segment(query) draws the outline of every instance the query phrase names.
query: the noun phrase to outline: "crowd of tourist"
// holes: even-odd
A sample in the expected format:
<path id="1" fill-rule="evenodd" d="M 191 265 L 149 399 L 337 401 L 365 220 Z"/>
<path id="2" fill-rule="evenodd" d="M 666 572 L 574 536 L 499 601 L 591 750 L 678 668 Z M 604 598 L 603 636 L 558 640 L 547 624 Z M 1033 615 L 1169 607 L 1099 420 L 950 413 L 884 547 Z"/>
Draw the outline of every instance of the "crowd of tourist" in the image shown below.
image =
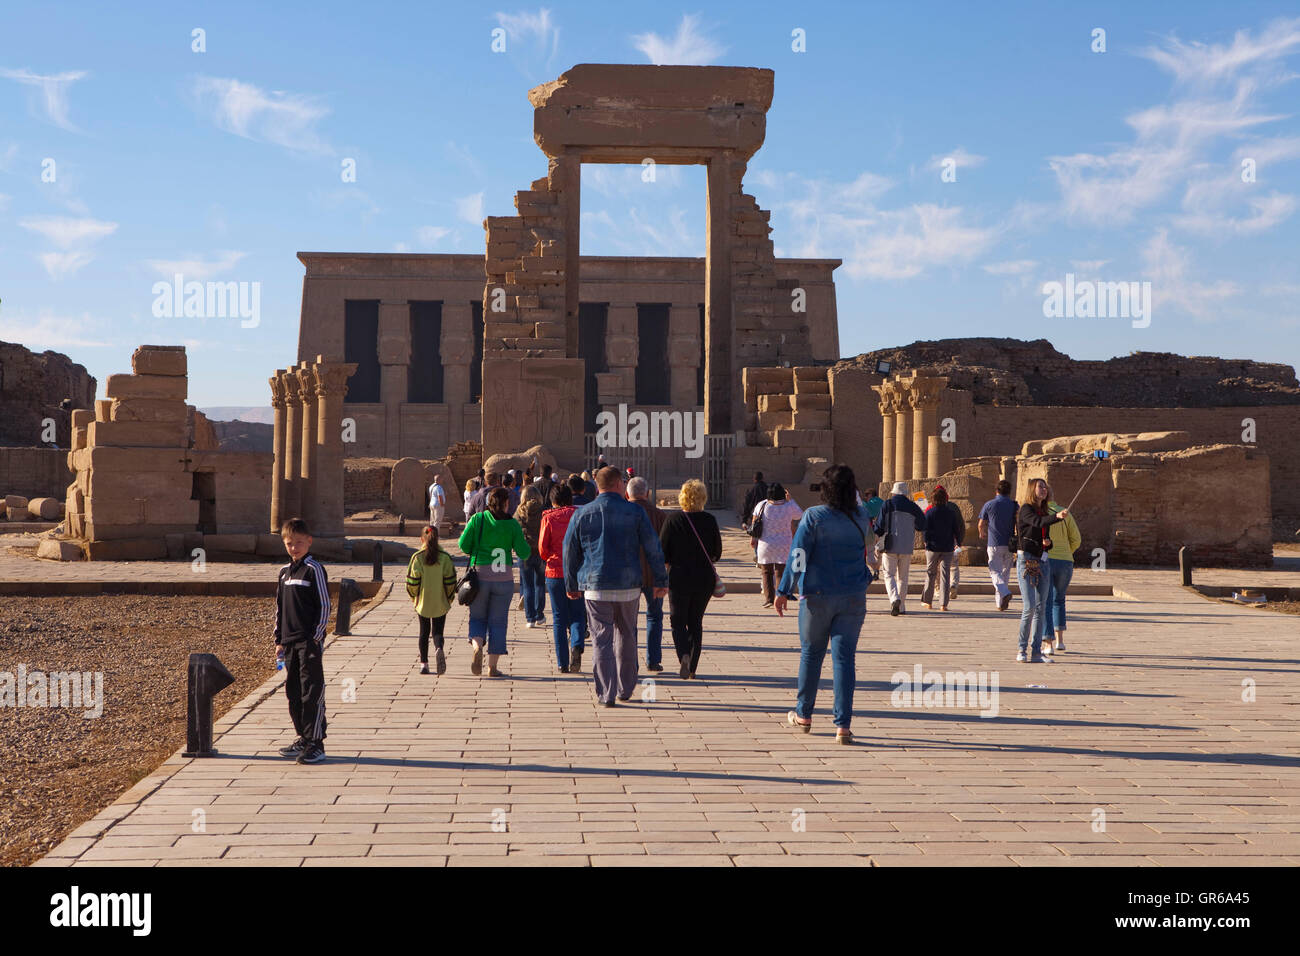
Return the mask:
<path id="1" fill-rule="evenodd" d="M 430 520 L 407 567 L 406 586 L 417 616 L 420 673 L 430 674 L 429 646 L 432 641 L 436 674 L 446 673 L 446 617 L 457 602 L 468 605 L 469 672 L 502 678 L 511 605 L 523 612 L 525 628 L 545 628 L 549 606 L 557 673 L 579 674 L 590 641 L 595 697 L 604 708 L 629 700 L 640 678 L 638 615 L 644 601 L 646 668 L 661 673 L 665 599 L 680 679 L 696 679 L 705 643 L 704 618 L 713 598 L 726 592 L 715 563 L 722 557 L 722 537 L 703 482 L 693 478 L 679 488 L 677 510 L 663 511 L 651 501 L 647 480 L 609 465 L 602 456 L 592 471 L 562 477 L 550 467 L 481 472 L 463 488 L 466 520 L 457 542 L 469 565 L 462 577 L 440 542 L 447 492 L 438 479 L 428 487 Z M 967 521 L 942 484 L 918 503 L 898 481 L 883 500 L 873 488 L 859 489 L 852 469 L 839 464 L 825 470 L 819 487 L 821 503 L 804 510 L 783 486 L 756 473 L 737 516 L 750 541 L 764 606 L 783 616 L 791 600 L 797 600 L 800 657 L 795 705 L 786 722 L 804 732 L 810 731 L 823 664 L 829 652 L 834 690 L 832 715 L 838 741 L 851 742 L 856 648 L 865 615 L 867 589 L 877 576 L 883 579 L 891 616 L 907 615 L 910 569 L 918 535 L 925 551 L 921 606 L 946 613 L 957 596 L 957 573 Z M 1004 480 L 978 513 L 978 534 L 985 544 L 996 609 L 1009 609 L 1012 567 L 1022 597 L 1016 661 L 1048 664 L 1065 647 L 1066 597 L 1081 536 L 1074 517 L 1054 499 L 1046 480 L 1032 479 L 1020 504 Z M 311 672 L 294 664 L 303 685 L 291 704 L 300 738 L 283 752 L 323 759 L 324 718 Z M 300 565 L 324 579 L 307 552 L 311 540 L 300 521 L 286 532 L 291 584 Z M 295 612 L 282 587 L 277 611 L 317 621 L 320 613 Z"/>

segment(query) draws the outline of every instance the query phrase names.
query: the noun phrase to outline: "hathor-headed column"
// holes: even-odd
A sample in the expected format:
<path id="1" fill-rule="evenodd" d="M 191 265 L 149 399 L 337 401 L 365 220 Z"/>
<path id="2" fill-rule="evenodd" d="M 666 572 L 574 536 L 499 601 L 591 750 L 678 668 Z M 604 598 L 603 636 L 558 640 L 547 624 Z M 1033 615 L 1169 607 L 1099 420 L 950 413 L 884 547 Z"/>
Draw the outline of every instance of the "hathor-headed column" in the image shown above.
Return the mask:
<path id="1" fill-rule="evenodd" d="M 284 424 L 282 472 L 281 521 L 300 516 L 301 504 L 301 427 L 302 416 L 299 379 L 295 368 L 277 372 L 285 394 Z M 274 527 L 273 531 L 279 534 L 280 528 Z"/>
<path id="2" fill-rule="evenodd" d="M 300 480 L 300 497 L 299 514 L 308 524 L 314 535 L 316 531 L 315 524 L 318 513 L 318 504 L 315 484 L 317 449 L 317 406 L 315 366 L 303 360 L 296 372 L 299 383 L 301 418 L 301 426 L 299 438 L 301 449 L 299 468 Z"/>
<path id="3" fill-rule="evenodd" d="M 356 371 L 356 364 L 329 363 L 318 362 L 315 367 L 316 383 L 316 395 L 318 400 L 316 456 L 314 479 L 316 495 L 316 511 L 313 528 L 315 535 L 335 537 L 344 535 L 344 451 L 341 429 L 343 399 L 346 395 L 348 378 Z"/>
<path id="4" fill-rule="evenodd" d="M 886 380 L 877 386 L 871 386 L 879 395 L 879 407 L 882 419 L 882 455 L 880 481 L 880 485 L 891 485 L 894 480 L 895 464 L 895 424 L 894 417 L 897 411 L 896 395 L 890 382 Z M 888 492 L 887 488 L 881 492 L 887 496 Z"/>
<path id="5" fill-rule="evenodd" d="M 285 388 L 279 371 L 268 380 L 271 389 L 274 420 L 273 431 L 273 466 L 271 480 L 270 530 L 277 533 L 284 518 L 283 514 L 285 439 Z"/>

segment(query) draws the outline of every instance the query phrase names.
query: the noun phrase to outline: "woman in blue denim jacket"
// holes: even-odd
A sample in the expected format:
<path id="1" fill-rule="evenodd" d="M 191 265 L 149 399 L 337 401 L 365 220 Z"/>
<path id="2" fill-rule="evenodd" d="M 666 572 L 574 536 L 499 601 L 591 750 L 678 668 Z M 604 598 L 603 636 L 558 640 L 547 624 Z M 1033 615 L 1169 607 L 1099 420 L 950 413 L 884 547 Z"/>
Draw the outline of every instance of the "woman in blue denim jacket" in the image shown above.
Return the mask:
<path id="1" fill-rule="evenodd" d="M 777 613 L 783 616 L 788 599 L 797 592 L 801 597 L 799 620 L 801 651 L 796 709 L 787 714 L 788 723 L 809 733 L 822 667 L 828 648 L 831 652 L 834 684 L 834 723 L 839 744 L 852 743 L 851 724 L 857 643 L 866 612 L 865 599 L 871 576 L 865 562 L 873 538 L 868 510 L 856 502 L 854 472 L 842 463 L 826 469 L 820 490 L 824 504 L 806 511 L 797 529 L 774 604 Z"/>

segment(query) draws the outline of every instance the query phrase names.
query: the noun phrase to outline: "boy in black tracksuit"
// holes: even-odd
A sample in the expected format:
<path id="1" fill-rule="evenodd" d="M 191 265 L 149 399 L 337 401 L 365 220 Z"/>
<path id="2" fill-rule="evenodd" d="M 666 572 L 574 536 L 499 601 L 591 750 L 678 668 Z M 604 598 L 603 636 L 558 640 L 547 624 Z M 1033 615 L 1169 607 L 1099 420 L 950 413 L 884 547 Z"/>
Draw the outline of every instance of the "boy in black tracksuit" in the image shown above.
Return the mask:
<path id="1" fill-rule="evenodd" d="M 274 633 L 278 657 L 286 660 L 286 694 L 297 739 L 279 751 L 284 757 L 295 757 L 300 764 L 320 763 L 326 758 L 323 744 L 326 728 L 322 655 L 330 604 L 325 568 L 310 554 L 312 537 L 303 519 L 290 519 L 282 526 L 282 536 L 291 562 L 280 570 L 277 591 Z"/>

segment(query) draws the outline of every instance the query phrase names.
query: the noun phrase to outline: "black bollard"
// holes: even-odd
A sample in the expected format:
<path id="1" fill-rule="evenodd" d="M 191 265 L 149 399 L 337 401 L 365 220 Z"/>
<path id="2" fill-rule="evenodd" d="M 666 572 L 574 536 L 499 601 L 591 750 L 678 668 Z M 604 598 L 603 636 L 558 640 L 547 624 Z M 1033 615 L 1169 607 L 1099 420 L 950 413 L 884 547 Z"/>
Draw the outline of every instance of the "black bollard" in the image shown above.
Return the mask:
<path id="1" fill-rule="evenodd" d="M 212 745 L 213 728 L 212 707 L 212 697 L 236 680 L 213 653 L 194 653 L 189 656 L 188 675 L 187 731 L 187 748 L 183 757 L 207 757 L 217 754 Z"/>
<path id="2" fill-rule="evenodd" d="M 406 535 L 406 521 L 404 513 L 403 515 L 399 516 L 398 532 L 398 536 L 402 537 Z"/>
<path id="3" fill-rule="evenodd" d="M 335 635 L 349 636 L 352 604 L 363 597 L 363 593 L 355 581 L 349 578 L 343 578 L 340 582 L 338 597 L 338 606 L 336 618 Z"/>
<path id="4" fill-rule="evenodd" d="M 383 566 L 383 541 L 375 541 L 372 562 L 372 582 L 382 582 L 384 573 Z"/>
<path id="5" fill-rule="evenodd" d="M 1178 557 L 1182 580 L 1182 585 L 1186 587 L 1192 587 L 1192 568 L 1191 557 L 1187 547 L 1185 546 L 1179 549 Z"/>

